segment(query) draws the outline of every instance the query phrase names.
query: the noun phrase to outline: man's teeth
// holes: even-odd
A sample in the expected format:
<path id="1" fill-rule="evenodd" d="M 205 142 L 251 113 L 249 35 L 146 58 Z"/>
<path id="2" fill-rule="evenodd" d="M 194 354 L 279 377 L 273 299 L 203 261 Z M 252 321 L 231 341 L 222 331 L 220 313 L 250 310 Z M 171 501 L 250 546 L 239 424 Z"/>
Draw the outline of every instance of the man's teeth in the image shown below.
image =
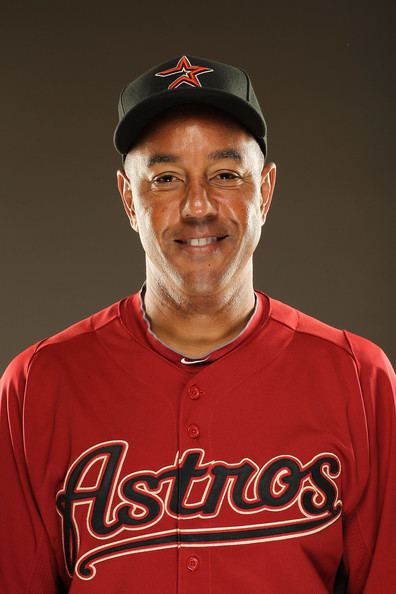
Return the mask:
<path id="1" fill-rule="evenodd" d="M 205 238 L 196 238 L 185 240 L 184 243 L 194 246 L 202 246 L 207 245 L 213 242 L 217 241 L 217 237 L 209 237 Z"/>

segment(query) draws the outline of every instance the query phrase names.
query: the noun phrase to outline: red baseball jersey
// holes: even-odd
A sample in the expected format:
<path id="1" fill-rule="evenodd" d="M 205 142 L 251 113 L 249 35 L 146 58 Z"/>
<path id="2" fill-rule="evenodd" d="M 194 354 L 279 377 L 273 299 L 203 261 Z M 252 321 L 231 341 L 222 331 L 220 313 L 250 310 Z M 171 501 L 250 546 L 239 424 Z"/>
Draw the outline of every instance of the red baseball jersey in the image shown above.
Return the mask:
<path id="1" fill-rule="evenodd" d="M 125 594 L 321 594 L 334 592 L 337 572 L 343 567 L 348 577 L 348 594 L 389 594 L 396 591 L 396 437 L 394 371 L 381 348 L 363 337 L 328 325 L 256 289 L 255 311 L 239 337 L 195 361 L 169 348 L 154 335 L 144 312 L 143 289 L 25 350 L 10 363 L 2 379 L 1 420 L 1 489 L 0 590 L 2 594 Z"/>

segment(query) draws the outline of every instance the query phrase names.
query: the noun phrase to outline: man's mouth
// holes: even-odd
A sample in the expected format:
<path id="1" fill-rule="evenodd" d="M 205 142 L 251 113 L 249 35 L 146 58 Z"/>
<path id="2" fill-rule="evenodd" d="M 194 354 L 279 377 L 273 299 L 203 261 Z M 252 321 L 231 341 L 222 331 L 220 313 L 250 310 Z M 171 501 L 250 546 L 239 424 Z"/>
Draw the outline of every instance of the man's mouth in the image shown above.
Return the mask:
<path id="1" fill-rule="evenodd" d="M 221 241 L 223 239 L 228 236 L 224 235 L 226 236 L 220 236 L 218 237 L 216 236 L 200 238 L 191 238 L 184 240 L 175 240 L 176 242 L 184 244 L 194 246 L 205 246 L 211 243 L 213 243 L 217 241 Z"/>

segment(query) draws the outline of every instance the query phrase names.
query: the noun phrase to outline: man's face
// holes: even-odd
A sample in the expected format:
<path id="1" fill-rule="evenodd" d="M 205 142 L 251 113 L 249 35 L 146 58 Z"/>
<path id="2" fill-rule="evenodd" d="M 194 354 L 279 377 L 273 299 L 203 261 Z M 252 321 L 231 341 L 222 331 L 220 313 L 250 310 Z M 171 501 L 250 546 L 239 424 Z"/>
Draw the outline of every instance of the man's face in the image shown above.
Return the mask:
<path id="1" fill-rule="evenodd" d="M 146 256 L 147 277 L 154 275 L 162 287 L 172 286 L 186 294 L 214 294 L 232 283 L 240 282 L 248 267 L 252 265 L 252 255 L 259 241 L 266 214 L 269 208 L 275 179 L 275 165 L 269 162 L 263 170 L 263 156 L 254 138 L 233 120 L 215 111 L 181 108 L 171 110 L 155 122 L 137 145 L 130 152 L 125 161 L 125 174 L 118 172 L 118 185 L 131 225 L 139 234 Z"/>

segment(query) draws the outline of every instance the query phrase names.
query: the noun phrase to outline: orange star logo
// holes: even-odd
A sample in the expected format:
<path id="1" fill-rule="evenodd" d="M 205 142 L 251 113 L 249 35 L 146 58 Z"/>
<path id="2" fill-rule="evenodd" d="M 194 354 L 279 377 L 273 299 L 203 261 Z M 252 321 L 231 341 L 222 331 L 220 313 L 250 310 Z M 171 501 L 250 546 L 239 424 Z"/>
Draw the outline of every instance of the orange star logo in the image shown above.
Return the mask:
<path id="1" fill-rule="evenodd" d="M 182 56 L 175 67 L 155 73 L 155 76 L 164 77 L 175 75 L 179 75 L 168 87 L 168 89 L 172 90 L 178 87 L 183 83 L 191 86 L 202 87 L 202 85 L 197 77 L 202 74 L 212 72 L 213 69 L 202 66 L 192 65 L 187 57 L 188 56 Z"/>

